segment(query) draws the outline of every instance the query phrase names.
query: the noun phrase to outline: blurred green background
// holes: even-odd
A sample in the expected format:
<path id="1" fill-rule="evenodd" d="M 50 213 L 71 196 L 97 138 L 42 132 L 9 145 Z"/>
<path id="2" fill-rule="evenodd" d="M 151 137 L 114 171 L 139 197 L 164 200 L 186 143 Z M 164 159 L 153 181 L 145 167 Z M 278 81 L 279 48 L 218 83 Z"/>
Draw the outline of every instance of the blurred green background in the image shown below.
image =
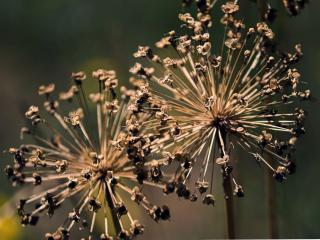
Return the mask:
<path id="1" fill-rule="evenodd" d="M 128 69 L 134 62 L 132 55 L 138 44 L 151 45 L 166 32 L 179 27 L 177 15 L 182 8 L 179 0 L 107 0 L 71 0 L 67 1 L 57 0 L 51 1 L 29 0 L 1 0 L 0 6 L 0 107 L 1 111 L 0 148 L 4 150 L 10 146 L 19 145 L 19 131 L 24 122 L 23 113 L 29 104 L 42 104 L 36 92 L 38 85 L 54 82 L 59 90 L 68 88 L 71 71 L 84 70 L 88 73 L 97 68 L 115 69 L 122 84 L 128 84 Z M 279 233 L 281 238 L 320 238 L 320 206 L 319 175 L 320 163 L 318 155 L 320 130 L 318 125 L 320 121 L 319 100 L 308 103 L 307 110 L 309 114 L 306 125 L 307 133 L 299 142 L 295 157 L 298 166 L 296 174 L 290 177 L 285 184 L 276 184 L 277 214 L 279 224 Z M 150 220 L 146 214 L 140 214 L 147 228 L 141 239 L 205 239 L 225 237 L 224 220 L 224 209 L 222 190 L 217 188 L 217 203 L 214 208 L 205 206 L 200 203 L 192 203 L 177 199 L 173 196 L 165 197 L 158 193 L 154 193 L 153 197 L 159 203 L 166 203 L 171 206 L 172 216 L 171 221 L 157 224 Z M 298 67 L 303 75 L 302 81 L 306 81 L 316 99 L 320 92 L 320 46 L 319 42 L 320 32 L 320 1 L 313 0 L 298 17 L 289 17 L 280 5 L 280 1 L 273 1 L 273 6 L 278 8 L 278 18 L 273 26 L 278 44 L 285 50 L 291 50 L 296 42 L 303 45 L 304 57 Z M 239 165 L 241 182 L 245 189 L 245 198 L 236 200 L 236 230 L 238 238 L 268 238 L 268 228 L 264 171 L 244 155 Z M 43 235 L 38 234 L 50 229 L 51 221 L 46 221 L 36 228 L 30 227 L 23 229 L 14 218 L 9 218 L 9 213 L 7 218 L 0 220 L 0 239 L 43 239 Z M 253 24 L 259 18 L 254 4 L 246 0 L 239 0 L 242 6 L 240 14 L 248 25 Z M 5 176 L 1 173 L 0 204 L 10 198 L 16 189 L 12 188 Z M 3 153 L 1 157 L 1 169 L 12 159 Z M 221 42 L 221 33 L 214 33 L 213 41 Z M 219 3 L 214 10 L 219 12 Z M 54 221 L 63 221 L 63 217 Z"/>

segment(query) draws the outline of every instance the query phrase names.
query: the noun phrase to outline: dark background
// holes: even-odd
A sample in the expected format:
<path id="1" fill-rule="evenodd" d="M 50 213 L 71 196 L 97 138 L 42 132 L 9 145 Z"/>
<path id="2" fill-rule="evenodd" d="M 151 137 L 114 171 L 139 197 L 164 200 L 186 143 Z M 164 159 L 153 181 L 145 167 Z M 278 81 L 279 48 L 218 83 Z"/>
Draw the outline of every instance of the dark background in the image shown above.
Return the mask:
<path id="1" fill-rule="evenodd" d="M 136 1 L 128 0 L 76 0 L 65 1 L 61 0 L 48 1 L 30 0 L 1 0 L 0 6 L 0 149 L 4 150 L 11 146 L 19 145 L 19 131 L 24 122 L 23 114 L 29 104 L 41 104 L 36 92 L 38 85 L 54 82 L 59 90 L 68 88 L 71 71 L 84 70 L 88 73 L 97 68 L 116 69 L 121 83 L 127 85 L 129 76 L 128 69 L 134 62 L 132 54 L 140 43 L 151 45 L 166 32 L 179 27 L 177 16 L 181 9 L 179 0 L 140 0 Z M 290 177 L 285 184 L 277 184 L 276 189 L 277 212 L 280 238 L 320 238 L 320 231 L 319 152 L 319 100 L 308 103 L 307 133 L 299 142 L 295 156 L 298 166 L 296 174 Z M 214 208 L 205 206 L 200 203 L 191 203 L 171 197 L 164 197 L 156 192 L 153 197 L 159 202 L 170 204 L 173 215 L 170 222 L 154 224 L 145 213 L 140 214 L 147 227 L 142 239 L 204 239 L 225 237 L 224 222 L 224 208 L 222 196 L 222 190 L 217 188 L 217 203 Z M 272 26 L 277 36 L 276 40 L 282 49 L 291 50 L 296 42 L 303 45 L 304 57 L 298 67 L 303 75 L 302 80 L 317 99 L 320 92 L 320 47 L 319 43 L 320 1 L 313 0 L 298 17 L 289 17 L 278 1 L 273 1 L 273 6 L 278 7 L 278 18 Z M 236 226 L 237 236 L 241 238 L 269 238 L 268 229 L 265 181 L 264 171 L 244 155 L 241 159 L 239 172 L 246 192 L 245 198 L 236 200 Z M 52 223 L 46 219 L 38 228 L 29 227 L 25 231 L 9 213 L 1 215 L 0 226 L 0 239 L 43 239 L 39 232 L 43 233 Z M 242 0 L 240 14 L 248 25 L 254 24 L 258 17 L 255 4 Z M 5 202 L 15 193 L 3 173 L 1 177 L 0 202 Z M 1 169 L 10 160 L 7 155 L 1 154 Z M 215 33 L 212 41 L 221 42 L 221 33 Z M 219 12 L 219 3 L 215 7 L 215 12 Z"/>

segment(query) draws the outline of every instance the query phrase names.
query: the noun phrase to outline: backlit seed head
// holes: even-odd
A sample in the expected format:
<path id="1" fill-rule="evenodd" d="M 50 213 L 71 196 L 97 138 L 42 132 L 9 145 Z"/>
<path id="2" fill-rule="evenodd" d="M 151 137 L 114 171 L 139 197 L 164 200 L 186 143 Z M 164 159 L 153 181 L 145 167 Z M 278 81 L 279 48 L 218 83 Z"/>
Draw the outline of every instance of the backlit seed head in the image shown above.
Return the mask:
<path id="1" fill-rule="evenodd" d="M 293 153 L 298 138 L 305 133 L 305 111 L 294 107 L 311 98 L 311 91 L 303 89 L 300 85 L 302 76 L 295 67 L 303 55 L 301 45 L 297 44 L 292 53 L 277 54 L 272 48 L 274 33 L 266 22 L 259 22 L 253 27 L 247 28 L 243 20 L 237 19 L 236 15 L 240 8 L 236 2 L 229 1 L 222 5 L 221 9 L 224 15 L 220 21 L 225 26 L 225 35 L 221 42 L 212 42 L 207 29 L 211 26 L 213 20 L 206 17 L 213 6 L 212 1 L 198 1 L 198 14 L 195 18 L 189 13 L 180 14 L 179 18 L 187 33 L 179 35 L 174 31 L 170 32 L 156 44 L 160 51 L 152 50 L 150 46 L 139 47 L 134 57 L 142 59 L 129 70 L 136 77 L 131 80 L 139 90 L 134 106 L 136 113 L 148 113 L 153 115 L 154 119 L 141 122 L 136 127 L 133 123 L 128 126 L 133 129 L 144 127 L 157 131 L 157 148 L 154 144 L 153 149 L 162 149 L 167 152 L 154 158 L 166 162 L 166 168 L 175 169 L 175 174 L 165 186 L 163 191 L 167 194 L 174 192 L 181 198 L 192 200 L 197 199 L 196 193 L 208 193 L 202 200 L 207 204 L 213 204 L 212 197 L 216 178 L 214 169 L 218 164 L 224 184 L 230 180 L 236 196 L 244 196 L 243 187 L 237 183 L 233 172 L 244 159 L 238 159 L 235 154 L 242 150 L 273 173 L 276 180 L 283 182 L 289 173 L 294 172 L 295 164 L 291 165 Z M 162 57 L 156 62 L 148 60 L 155 54 Z M 147 177 L 144 170 L 140 168 L 140 181 Z M 170 47 L 172 51 L 168 54 L 163 53 L 162 48 Z M 152 73 L 147 73 L 146 69 L 152 69 Z M 162 176 L 166 176 L 166 171 L 162 171 Z M 222 48 L 211 48 L 218 45 Z M 136 85 L 133 79 L 138 79 Z M 222 50 L 215 53 L 215 49 Z"/>
<path id="2" fill-rule="evenodd" d="M 4 170 L 14 186 L 31 183 L 36 186 L 34 191 L 20 201 L 17 208 L 22 225 L 35 225 L 43 215 L 54 216 L 58 207 L 65 207 L 65 201 L 71 199 L 72 208 L 67 211 L 66 219 L 56 231 L 46 234 L 45 238 L 49 240 L 61 240 L 72 239 L 70 232 L 73 227 L 82 230 L 90 228 L 88 239 L 92 239 L 97 220 L 102 217 L 106 223 L 105 234 L 100 235 L 100 239 L 112 239 L 108 224 L 115 226 L 115 238 L 126 239 L 132 239 L 143 233 L 145 227 L 133 218 L 132 205 L 128 204 L 130 199 L 149 213 L 152 218 L 157 221 L 170 219 L 170 212 L 167 206 L 157 207 L 152 204 L 142 192 L 140 184 L 145 183 L 164 191 L 164 185 L 169 179 L 161 173 L 166 159 L 154 163 L 152 154 L 161 155 L 161 151 L 157 149 L 157 144 L 162 138 L 156 135 L 154 129 L 147 129 L 141 126 L 141 121 L 149 121 L 154 114 L 127 111 L 128 106 L 137 103 L 137 96 L 140 102 L 149 97 L 148 89 L 142 87 L 132 90 L 121 88 L 122 97 L 117 98 L 117 91 L 118 82 L 115 71 L 100 69 L 93 72 L 92 76 L 97 79 L 99 92 L 89 94 L 92 103 L 89 103 L 82 84 L 86 77 L 84 72 L 73 73 L 71 78 L 75 81 L 69 90 L 58 94 L 60 100 L 66 104 L 75 104 L 79 107 L 69 112 L 66 116 L 60 112 L 59 104 L 54 95 L 54 84 L 39 87 L 39 94 L 45 96 L 44 110 L 48 112 L 55 122 L 44 119 L 39 107 L 33 105 L 27 109 L 25 116 L 35 127 L 21 129 L 21 137 L 31 136 L 37 140 L 38 144 L 25 144 L 15 148 L 11 148 L 7 151 L 13 158 L 13 164 L 7 166 Z M 96 124 L 91 124 L 89 116 L 96 116 Z M 89 104 L 96 105 L 95 112 L 91 114 Z M 146 68 L 143 73 L 147 76 L 151 74 L 151 69 Z M 147 49 L 139 49 L 142 56 Z M 41 127 L 41 131 L 36 131 L 36 127 Z M 111 213 L 113 217 L 108 216 L 107 212 Z M 152 53 L 146 53 L 150 58 Z M 91 216 L 87 222 L 87 216 Z"/>

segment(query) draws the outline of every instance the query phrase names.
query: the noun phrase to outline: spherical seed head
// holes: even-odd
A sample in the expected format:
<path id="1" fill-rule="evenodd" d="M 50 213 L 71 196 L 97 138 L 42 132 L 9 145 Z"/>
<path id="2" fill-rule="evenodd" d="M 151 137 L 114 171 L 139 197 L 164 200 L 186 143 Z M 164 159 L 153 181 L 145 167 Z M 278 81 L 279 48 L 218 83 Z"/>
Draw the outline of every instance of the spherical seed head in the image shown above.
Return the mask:
<path id="1" fill-rule="evenodd" d="M 225 35 L 219 52 L 213 52 L 212 47 L 220 44 L 211 42 L 205 23 L 188 13 L 180 14 L 179 18 L 190 33 L 179 36 L 173 31 L 169 33 L 155 45 L 160 48 L 171 47 L 176 54 L 165 55 L 155 63 L 148 54 L 150 47 L 139 48 L 135 56 L 151 62 L 154 71 L 147 73 L 145 64 L 136 63 L 130 72 L 136 75 L 139 83 L 135 85 L 140 92 L 148 93 L 142 96 L 137 94 L 133 109 L 139 112 L 153 112 L 155 120 L 142 123 L 142 126 L 157 129 L 162 139 L 158 147 L 171 152 L 167 158 L 167 165 L 174 167 L 178 164 L 173 180 L 165 186 L 164 193 L 176 192 L 177 196 L 192 200 L 194 195 L 209 192 L 202 202 L 211 204 L 209 196 L 213 193 L 214 166 L 218 165 L 221 170 L 223 181 L 230 179 L 236 196 L 240 197 L 244 196 L 243 189 L 237 182 L 232 172 L 237 163 L 243 159 L 235 160 L 234 150 L 243 150 L 273 173 L 276 180 L 283 182 L 289 173 L 290 159 L 298 138 L 305 132 L 304 125 L 305 115 L 303 110 L 291 108 L 312 96 L 310 91 L 301 89 L 300 84 L 301 75 L 294 66 L 300 59 L 302 55 L 301 45 L 296 45 L 294 52 L 277 55 L 271 50 L 274 34 L 266 22 L 258 22 L 255 27 L 247 28 L 242 20 L 237 20 L 235 15 L 240 8 L 235 2 L 228 2 L 221 7 L 224 15 L 220 22 L 225 26 Z M 189 185 L 190 177 L 196 171 L 200 171 L 195 181 L 195 193 Z M 144 85 L 140 79 L 145 79 Z M 206 185 L 207 179 L 212 179 Z M 186 159 L 187 154 L 190 158 Z"/>
<path id="2" fill-rule="evenodd" d="M 134 113 L 127 111 L 127 107 L 135 101 L 134 97 L 136 93 L 122 88 L 122 98 L 117 98 L 117 81 L 115 71 L 99 69 L 92 74 L 97 80 L 99 92 L 90 94 L 92 102 L 96 107 L 94 114 L 90 112 L 88 99 L 81 82 L 87 77 L 84 72 L 73 73 L 72 77 L 76 83 L 67 91 L 59 94 L 59 99 L 69 104 L 77 99 L 79 107 L 72 111 L 66 116 L 58 111 L 58 103 L 53 96 L 54 85 L 40 87 L 39 94 L 45 96 L 44 110 L 49 112 L 54 121 L 47 120 L 38 106 L 31 106 L 24 115 L 33 123 L 34 128 L 22 128 L 21 135 L 34 137 L 39 144 L 25 144 L 17 148 L 10 148 L 8 152 L 13 156 L 14 165 L 5 167 L 5 171 L 14 186 L 31 183 L 38 187 L 18 204 L 17 209 L 23 225 L 35 225 L 40 217 L 45 214 L 52 216 L 56 214 L 57 208 L 65 206 L 64 202 L 69 199 L 74 199 L 75 204 L 67 212 L 66 219 L 59 229 L 51 233 L 46 233 L 46 240 L 70 239 L 70 230 L 76 226 L 81 230 L 88 229 L 90 239 L 100 217 L 104 215 L 105 233 L 100 239 L 111 239 L 108 225 L 114 225 L 116 232 L 115 236 L 124 239 L 131 239 L 136 236 L 143 233 L 144 228 L 137 220 L 133 220 L 133 215 L 128 207 L 128 196 L 145 210 L 152 211 L 154 206 L 141 191 L 140 183 L 145 183 L 163 191 L 166 180 L 161 169 L 164 165 L 161 161 L 156 163 L 152 162 L 151 153 L 155 140 L 160 141 L 149 130 L 142 127 L 140 121 L 148 121 L 152 114 L 138 112 Z M 168 208 L 164 206 L 159 208 L 151 217 L 157 220 L 167 220 L 170 216 Z M 35 128 L 39 126 L 47 131 L 43 136 L 35 134 Z M 89 116 L 97 116 L 95 120 L 97 128 L 92 127 Z M 91 215 L 87 222 L 86 215 Z M 113 217 L 108 216 L 109 210 Z M 153 150 L 153 154 L 160 154 Z"/>

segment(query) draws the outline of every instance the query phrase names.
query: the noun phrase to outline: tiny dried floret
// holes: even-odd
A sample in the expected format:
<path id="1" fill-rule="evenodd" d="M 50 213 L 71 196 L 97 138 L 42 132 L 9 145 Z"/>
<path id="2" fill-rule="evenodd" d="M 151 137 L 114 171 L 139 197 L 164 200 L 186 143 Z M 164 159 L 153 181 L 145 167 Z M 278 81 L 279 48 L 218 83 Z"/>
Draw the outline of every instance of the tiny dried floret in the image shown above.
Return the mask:
<path id="1" fill-rule="evenodd" d="M 222 5 L 222 7 L 221 8 L 224 13 L 228 14 L 232 14 L 238 11 L 239 9 L 239 5 L 235 4 L 237 3 L 231 2 L 227 2 L 226 4 Z"/>
<path id="2" fill-rule="evenodd" d="M 54 90 L 55 89 L 55 85 L 51 83 L 52 84 L 46 85 L 44 85 L 40 86 L 38 91 L 39 95 L 47 95 L 51 94 Z"/>
<path id="3" fill-rule="evenodd" d="M 204 196 L 203 201 L 202 199 L 203 204 L 212 205 L 214 206 L 215 202 L 215 199 L 213 195 L 211 194 L 206 194 L 208 195 Z"/>
<path id="4" fill-rule="evenodd" d="M 198 181 L 196 184 L 196 186 L 200 194 L 201 194 L 205 193 L 208 189 L 209 187 L 209 183 L 204 181 Z"/>
<path id="5" fill-rule="evenodd" d="M 257 23 L 257 31 L 263 35 L 264 36 L 271 40 L 272 39 L 274 38 L 274 33 L 272 31 L 265 22 L 259 22 L 261 23 Z"/>
<path id="6" fill-rule="evenodd" d="M 235 187 L 234 191 L 234 195 L 236 195 L 238 197 L 243 197 L 244 196 L 244 192 L 242 186 L 237 184 Z"/>
<path id="7" fill-rule="evenodd" d="M 73 79 L 76 85 L 81 85 L 82 83 L 86 78 L 86 74 L 84 72 L 80 71 L 81 72 L 74 72 L 71 74 L 71 78 Z"/>
<path id="8" fill-rule="evenodd" d="M 69 116 L 65 118 L 65 121 L 69 123 L 74 126 L 76 126 L 80 124 L 81 123 L 81 119 L 84 117 L 83 110 L 80 108 L 75 111 L 69 113 Z"/>
<path id="9" fill-rule="evenodd" d="M 26 111 L 25 116 L 29 119 L 30 119 L 34 116 L 39 113 L 39 107 L 35 106 L 30 106 L 28 110 Z"/>
<path id="10" fill-rule="evenodd" d="M 69 90 L 65 92 L 61 92 L 59 95 L 59 98 L 60 100 L 71 101 L 73 98 L 79 91 L 78 87 L 74 85 L 73 84 Z"/>

